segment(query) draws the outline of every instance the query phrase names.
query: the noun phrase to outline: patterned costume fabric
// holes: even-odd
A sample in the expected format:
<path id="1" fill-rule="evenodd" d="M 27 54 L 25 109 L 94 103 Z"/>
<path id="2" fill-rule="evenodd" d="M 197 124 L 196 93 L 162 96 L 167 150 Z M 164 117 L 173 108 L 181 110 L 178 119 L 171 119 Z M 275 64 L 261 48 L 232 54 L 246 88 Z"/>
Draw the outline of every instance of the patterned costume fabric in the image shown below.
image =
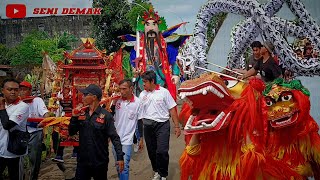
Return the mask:
<path id="1" fill-rule="evenodd" d="M 320 65 L 319 57 L 307 59 L 299 59 L 291 47 L 286 40 L 287 35 L 296 38 L 308 38 L 312 44 L 315 50 L 320 50 L 320 32 L 319 27 L 299 0 L 271 0 L 264 4 L 260 4 L 257 0 L 239 0 L 235 1 L 227 0 L 212 0 L 203 5 L 199 11 L 194 30 L 194 36 L 186 48 L 190 48 L 194 51 L 190 55 L 186 49 L 182 50 L 182 56 L 189 56 L 188 60 L 190 65 L 194 66 L 207 67 L 206 59 L 207 39 L 206 35 L 208 28 L 208 24 L 211 18 L 221 12 L 226 12 L 240 15 L 245 17 L 245 20 L 240 22 L 233 28 L 231 42 L 231 49 L 228 58 L 228 68 L 239 68 L 244 67 L 244 63 L 242 56 L 248 47 L 258 36 L 262 36 L 264 40 L 272 42 L 275 48 L 275 54 L 279 57 L 281 66 L 286 69 L 296 73 L 297 75 L 306 76 L 320 75 Z M 294 22 L 274 16 L 282 7 L 284 3 L 287 3 L 289 8 L 297 18 L 297 22 Z M 190 67 L 197 75 L 201 74 L 201 70 Z"/>

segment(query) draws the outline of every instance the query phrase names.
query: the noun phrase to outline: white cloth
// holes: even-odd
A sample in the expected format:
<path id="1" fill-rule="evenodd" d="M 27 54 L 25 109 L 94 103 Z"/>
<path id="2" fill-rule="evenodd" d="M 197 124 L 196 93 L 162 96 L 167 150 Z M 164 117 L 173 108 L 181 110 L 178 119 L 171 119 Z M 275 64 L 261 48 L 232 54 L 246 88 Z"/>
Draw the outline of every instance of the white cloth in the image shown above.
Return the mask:
<path id="1" fill-rule="evenodd" d="M 29 117 L 32 118 L 40 118 L 44 116 L 47 112 L 49 112 L 44 102 L 41 98 L 37 97 L 35 97 L 31 103 L 28 103 L 29 107 Z M 28 126 L 27 125 L 28 132 L 31 133 L 35 132 L 36 131 L 42 130 L 42 128 L 36 128 Z"/>
<path id="2" fill-rule="evenodd" d="M 22 101 L 20 101 L 15 104 L 11 104 L 7 105 L 6 103 L 6 110 L 10 120 L 16 123 L 17 125 L 12 128 L 11 130 L 15 130 L 26 131 L 26 126 L 27 120 L 29 113 L 29 108 L 27 104 Z M 7 158 L 14 158 L 24 156 L 22 155 L 17 155 L 7 151 L 7 149 L 9 138 L 9 131 L 4 129 L 1 122 L 0 123 L 0 157 Z M 27 150 L 26 152 L 24 155 L 27 155 Z"/>
<path id="3" fill-rule="evenodd" d="M 141 92 L 139 97 L 141 101 L 141 110 L 140 110 L 138 119 L 150 119 L 159 122 L 164 122 L 168 120 L 170 116 L 169 111 L 169 110 L 173 108 L 177 105 L 168 90 L 162 87 L 160 87 L 151 92 L 145 90 Z"/>
<path id="4" fill-rule="evenodd" d="M 140 105 L 140 100 L 138 97 L 134 96 L 133 95 L 133 99 L 129 100 L 125 100 L 121 99 L 117 100 L 115 107 L 115 116 L 114 114 L 115 125 L 117 132 L 120 138 L 122 146 L 123 145 L 132 145 L 133 143 L 133 139 L 138 119 L 138 113 Z"/>

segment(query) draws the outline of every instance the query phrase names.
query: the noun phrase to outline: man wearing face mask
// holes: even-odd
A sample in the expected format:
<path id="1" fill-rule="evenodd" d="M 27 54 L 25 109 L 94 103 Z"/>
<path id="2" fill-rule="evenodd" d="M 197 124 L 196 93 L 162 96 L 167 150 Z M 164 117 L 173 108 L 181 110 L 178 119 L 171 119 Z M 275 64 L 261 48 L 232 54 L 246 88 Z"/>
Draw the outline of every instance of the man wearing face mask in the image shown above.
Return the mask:
<path id="1" fill-rule="evenodd" d="M 78 107 L 73 109 L 69 127 L 69 135 L 71 136 L 79 132 L 79 149 L 77 159 L 76 179 L 81 180 L 90 180 L 92 176 L 96 180 L 102 180 L 107 179 L 107 173 L 109 160 L 108 143 L 108 139 L 110 138 L 113 144 L 116 153 L 117 163 L 119 167 L 119 172 L 122 172 L 124 165 L 121 141 L 114 125 L 114 119 L 110 113 L 99 105 L 99 103 L 102 97 L 102 91 L 98 85 L 91 84 L 84 89 L 80 89 L 84 96 L 83 101 L 83 105 L 87 107 L 82 114 L 82 109 L 84 107 Z M 81 115 L 84 119 L 78 117 Z"/>

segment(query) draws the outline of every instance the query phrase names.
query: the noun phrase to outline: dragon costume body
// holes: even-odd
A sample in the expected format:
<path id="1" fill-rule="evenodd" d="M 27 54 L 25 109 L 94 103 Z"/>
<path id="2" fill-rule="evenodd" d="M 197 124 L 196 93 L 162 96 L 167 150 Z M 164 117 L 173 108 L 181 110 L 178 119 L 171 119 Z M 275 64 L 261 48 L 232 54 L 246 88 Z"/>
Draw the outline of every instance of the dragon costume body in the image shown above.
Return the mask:
<path id="1" fill-rule="evenodd" d="M 318 133 L 319 129 L 318 125 L 310 115 L 310 108 L 309 91 L 303 87 L 300 81 L 296 80 L 286 82 L 282 79 L 276 79 L 273 83 L 268 85 L 264 93 L 268 109 L 269 138 L 267 144 L 267 150 L 275 159 L 279 159 L 287 163 L 293 169 L 305 178 L 313 176 L 316 180 L 320 179 L 320 137 Z"/>
<path id="2" fill-rule="evenodd" d="M 192 136 L 187 141 L 187 145 L 180 159 L 181 173 L 181 179 L 187 179 L 191 177 L 196 180 L 201 179 L 205 180 L 216 179 L 222 180 L 233 179 L 287 179 L 297 174 L 292 171 L 283 163 L 274 161 L 272 157 L 265 155 L 263 150 L 265 142 L 263 116 L 262 111 L 263 107 L 263 98 L 261 93 L 263 89 L 259 92 L 254 89 L 252 85 L 237 81 L 223 79 L 215 74 L 212 73 L 208 74 L 203 74 L 198 78 L 191 80 L 185 81 L 178 90 L 181 97 L 187 101 L 190 105 L 184 104 L 182 111 L 185 114 L 179 116 L 186 118 L 188 112 L 190 116 L 185 125 L 185 133 Z M 272 165 L 273 163 L 278 165 L 275 167 Z"/>

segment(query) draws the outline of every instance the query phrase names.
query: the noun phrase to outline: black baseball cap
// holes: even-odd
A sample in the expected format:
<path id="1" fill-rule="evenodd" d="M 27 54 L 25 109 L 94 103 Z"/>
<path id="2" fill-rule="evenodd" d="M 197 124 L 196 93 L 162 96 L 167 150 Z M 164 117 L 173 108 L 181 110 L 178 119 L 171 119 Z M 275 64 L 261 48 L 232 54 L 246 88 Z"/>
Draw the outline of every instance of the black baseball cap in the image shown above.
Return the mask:
<path id="1" fill-rule="evenodd" d="M 98 99 L 101 99 L 102 95 L 102 91 L 100 87 L 94 84 L 90 84 L 90 85 L 83 89 L 80 89 L 80 93 L 81 92 L 86 95 L 87 94 L 89 94 L 96 95 Z"/>

